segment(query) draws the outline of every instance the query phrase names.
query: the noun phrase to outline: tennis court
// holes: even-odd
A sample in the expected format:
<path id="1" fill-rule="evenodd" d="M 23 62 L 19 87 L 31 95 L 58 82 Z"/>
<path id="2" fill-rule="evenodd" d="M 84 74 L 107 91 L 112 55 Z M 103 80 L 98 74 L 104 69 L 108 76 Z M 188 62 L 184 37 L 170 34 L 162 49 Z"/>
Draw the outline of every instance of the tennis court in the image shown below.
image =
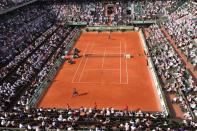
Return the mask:
<path id="1" fill-rule="evenodd" d="M 66 62 L 61 69 L 46 93 L 38 105 L 39 107 L 50 108 L 56 107 L 57 108 L 67 108 L 68 104 L 71 108 L 88 107 L 94 107 L 95 102 L 98 108 L 112 107 L 116 109 L 123 109 L 127 106 L 130 110 L 157 111 L 161 111 L 159 99 L 154 89 L 150 73 L 148 69 L 146 56 L 144 55 L 144 51 L 141 45 L 139 36 L 138 32 L 115 32 L 111 33 L 107 32 L 90 32 L 86 33 L 82 33 L 82 34 L 77 42 L 75 47 L 81 50 L 80 55 L 82 56 L 76 60 L 76 64 L 71 65 Z M 72 91 L 73 87 L 77 89 L 80 95 L 76 97 L 72 97 Z M 129 54 L 132 56 L 130 59 L 126 59 L 124 55 Z"/>

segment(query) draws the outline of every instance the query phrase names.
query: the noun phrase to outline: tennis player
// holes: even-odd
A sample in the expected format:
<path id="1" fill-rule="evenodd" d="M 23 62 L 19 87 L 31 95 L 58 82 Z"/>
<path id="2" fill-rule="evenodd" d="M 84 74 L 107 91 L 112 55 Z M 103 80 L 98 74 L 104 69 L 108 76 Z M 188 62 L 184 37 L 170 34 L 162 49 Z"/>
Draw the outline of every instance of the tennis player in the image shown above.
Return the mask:
<path id="1" fill-rule="evenodd" d="M 111 39 L 111 33 L 109 33 L 108 39 Z"/>
<path id="2" fill-rule="evenodd" d="M 78 92 L 76 88 L 73 88 L 72 96 L 78 96 Z"/>

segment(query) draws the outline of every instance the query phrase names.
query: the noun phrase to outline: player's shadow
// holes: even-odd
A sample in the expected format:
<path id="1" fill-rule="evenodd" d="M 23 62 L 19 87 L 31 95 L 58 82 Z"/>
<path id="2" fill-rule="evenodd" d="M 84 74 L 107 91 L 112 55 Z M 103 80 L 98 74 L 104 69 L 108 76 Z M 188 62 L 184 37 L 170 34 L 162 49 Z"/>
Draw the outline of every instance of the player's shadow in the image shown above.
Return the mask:
<path id="1" fill-rule="evenodd" d="M 77 96 L 83 96 L 88 94 L 88 92 L 83 92 L 85 93 L 81 93 Z"/>
<path id="2" fill-rule="evenodd" d="M 117 39 L 114 38 L 110 38 L 109 40 L 113 41 Z"/>

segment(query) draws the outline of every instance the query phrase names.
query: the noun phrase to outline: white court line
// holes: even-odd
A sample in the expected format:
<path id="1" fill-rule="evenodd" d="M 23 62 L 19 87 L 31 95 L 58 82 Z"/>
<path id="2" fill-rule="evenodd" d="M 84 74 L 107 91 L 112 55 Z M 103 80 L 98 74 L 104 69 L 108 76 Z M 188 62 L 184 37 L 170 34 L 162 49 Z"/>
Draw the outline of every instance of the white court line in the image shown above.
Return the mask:
<path id="1" fill-rule="evenodd" d="M 77 70 L 76 70 L 72 80 L 72 84 L 73 83 L 77 73 L 82 62 L 84 58 L 85 57 L 83 57 L 80 62 L 77 68 Z M 89 45 L 89 42 L 86 47 L 84 52 L 86 52 Z"/>
<path id="2" fill-rule="evenodd" d="M 124 53 L 105 53 L 105 56 L 108 55 L 124 55 Z M 90 53 L 92 52 L 88 53 L 90 52 L 86 53 L 85 54 L 97 55 L 101 55 L 102 56 L 103 55 L 104 57 L 104 54 L 100 53 Z M 120 48 L 120 47 L 119 46 L 119 48 Z M 83 55 L 84 55 L 84 54 L 83 54 Z"/>
<path id="3" fill-rule="evenodd" d="M 96 47 L 93 49 L 102 48 L 107 48 L 105 47 Z M 119 47 L 109 47 L 111 48 L 115 48 L 119 49 Z M 105 44 L 106 44 L 106 43 L 105 42 Z"/>
<path id="4" fill-rule="evenodd" d="M 78 82 L 79 81 L 80 83 L 81 78 L 83 75 L 86 65 L 87 65 L 88 57 L 87 57 L 84 65 L 81 73 L 80 74 Z M 91 46 L 90 51 L 92 50 L 94 43 L 94 41 Z"/>
<path id="5" fill-rule="evenodd" d="M 74 82 L 72 83 L 85 84 L 103 84 L 107 82 Z M 112 83 L 110 81 L 110 84 L 113 84 L 124 85 L 128 83 L 120 83 L 116 82 Z"/>
<path id="6" fill-rule="evenodd" d="M 120 56 L 120 85 L 121 83 L 121 78 L 122 80 L 121 76 L 122 78 L 121 71 L 122 71 L 121 68 L 121 61 L 122 63 L 121 59 L 122 59 Z M 120 55 L 121 53 L 121 39 L 120 41 Z"/>
<path id="7" fill-rule="evenodd" d="M 127 80 L 126 84 L 128 84 L 128 71 L 127 58 L 126 61 L 126 72 Z M 126 40 L 124 43 L 125 49 L 125 54 L 127 51 L 126 48 L 127 50 L 126 44 Z"/>
<path id="8" fill-rule="evenodd" d="M 103 69 L 105 57 L 106 51 L 106 46 L 104 52 L 104 53 L 102 61 L 102 69 Z"/>
<path id="9" fill-rule="evenodd" d="M 119 69 L 112 69 L 114 68 L 110 69 L 103 69 L 100 68 L 96 69 L 85 69 L 88 70 L 102 70 L 106 71 L 115 70 L 121 70 Z"/>
<path id="10" fill-rule="evenodd" d="M 87 57 L 84 65 L 82 69 L 82 72 L 80 74 L 78 82 L 79 81 L 80 83 L 81 77 L 84 75 L 82 75 L 84 72 L 85 68 L 87 64 L 88 59 Z"/>

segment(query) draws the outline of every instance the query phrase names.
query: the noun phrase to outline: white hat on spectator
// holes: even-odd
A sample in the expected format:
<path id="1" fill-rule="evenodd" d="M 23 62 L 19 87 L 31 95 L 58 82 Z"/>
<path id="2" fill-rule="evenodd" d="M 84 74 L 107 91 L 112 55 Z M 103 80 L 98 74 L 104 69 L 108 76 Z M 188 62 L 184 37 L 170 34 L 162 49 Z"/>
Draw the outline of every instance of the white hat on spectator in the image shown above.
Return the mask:
<path id="1" fill-rule="evenodd" d="M 20 122 L 19 127 L 20 128 L 24 128 L 24 127 Z"/>
<path id="2" fill-rule="evenodd" d="M 129 131 L 130 126 L 129 125 L 126 121 L 125 126 L 125 130 L 128 131 Z"/>

